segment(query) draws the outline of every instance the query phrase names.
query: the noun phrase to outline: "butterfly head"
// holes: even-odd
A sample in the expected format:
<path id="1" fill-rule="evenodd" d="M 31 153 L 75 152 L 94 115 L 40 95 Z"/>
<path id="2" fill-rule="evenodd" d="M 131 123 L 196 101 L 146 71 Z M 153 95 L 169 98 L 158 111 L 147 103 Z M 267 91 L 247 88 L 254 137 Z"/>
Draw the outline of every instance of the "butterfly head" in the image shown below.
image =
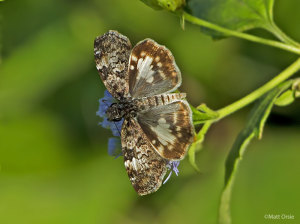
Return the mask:
<path id="1" fill-rule="evenodd" d="M 119 121 L 124 117 L 125 113 L 124 109 L 122 104 L 114 103 L 112 104 L 111 105 L 108 109 L 107 108 L 106 114 L 109 121 Z"/>

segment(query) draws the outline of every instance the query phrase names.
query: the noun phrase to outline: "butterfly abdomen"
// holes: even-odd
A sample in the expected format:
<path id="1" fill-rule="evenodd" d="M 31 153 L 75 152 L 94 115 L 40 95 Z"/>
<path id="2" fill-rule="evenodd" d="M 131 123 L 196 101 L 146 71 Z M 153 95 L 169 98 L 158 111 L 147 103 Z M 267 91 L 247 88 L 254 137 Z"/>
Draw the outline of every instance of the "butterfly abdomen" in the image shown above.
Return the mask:
<path id="1" fill-rule="evenodd" d="M 186 93 L 167 93 L 165 94 L 157 95 L 148 97 L 144 97 L 137 99 L 134 100 L 134 102 L 137 106 L 139 111 L 142 111 L 147 110 L 153 107 L 165 105 L 167 105 L 176 101 L 182 100 L 182 99 L 186 97 Z"/>

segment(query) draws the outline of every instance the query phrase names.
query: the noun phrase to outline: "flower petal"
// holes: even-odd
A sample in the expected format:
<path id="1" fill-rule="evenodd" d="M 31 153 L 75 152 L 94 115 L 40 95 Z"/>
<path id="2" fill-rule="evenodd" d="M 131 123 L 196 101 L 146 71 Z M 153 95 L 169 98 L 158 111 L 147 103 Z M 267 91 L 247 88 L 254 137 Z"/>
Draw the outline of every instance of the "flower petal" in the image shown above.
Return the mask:
<path id="1" fill-rule="evenodd" d="M 122 126 L 124 119 L 120 120 L 122 121 L 114 122 L 110 122 L 112 123 L 110 128 L 112 132 L 113 135 L 116 136 L 120 137 L 121 136 L 121 132 Z"/>
<path id="2" fill-rule="evenodd" d="M 114 156 L 116 158 L 120 156 L 121 154 L 122 156 L 121 142 L 120 138 L 116 138 L 112 137 L 113 138 L 109 138 L 108 143 L 108 153 L 110 156 Z"/>
<path id="3" fill-rule="evenodd" d="M 99 99 L 99 108 L 97 112 L 96 113 L 99 117 L 103 118 L 102 122 L 99 122 L 99 126 L 100 125 L 105 128 L 110 129 L 111 129 L 113 135 L 119 137 L 120 137 L 121 133 L 121 130 L 124 119 L 121 120 L 117 122 L 113 122 L 108 120 L 106 113 L 107 110 L 112 103 L 116 102 L 115 100 L 110 93 L 106 90 L 105 90 L 103 98 Z M 110 138 L 108 144 L 108 154 L 117 158 L 118 156 L 122 155 L 121 150 L 121 143 L 119 138 Z"/>
<path id="4" fill-rule="evenodd" d="M 165 184 L 170 178 L 173 172 L 176 174 L 177 177 L 179 172 L 178 167 L 180 163 L 180 161 L 169 161 L 169 163 L 167 165 L 167 169 L 171 171 L 170 172 L 168 176 L 164 181 L 163 184 Z"/>
<path id="5" fill-rule="evenodd" d="M 106 112 L 110 105 L 115 102 L 115 100 L 110 93 L 106 90 L 105 89 L 104 96 L 104 97 L 99 99 L 99 108 L 97 112 L 95 113 L 99 116 L 103 118 L 106 117 Z"/>

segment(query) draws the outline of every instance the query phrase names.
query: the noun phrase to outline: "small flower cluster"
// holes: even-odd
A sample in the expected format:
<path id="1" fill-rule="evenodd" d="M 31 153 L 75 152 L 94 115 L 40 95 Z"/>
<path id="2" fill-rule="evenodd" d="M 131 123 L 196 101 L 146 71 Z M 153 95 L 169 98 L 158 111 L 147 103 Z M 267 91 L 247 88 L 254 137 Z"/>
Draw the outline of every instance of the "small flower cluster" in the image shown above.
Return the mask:
<path id="1" fill-rule="evenodd" d="M 103 121 L 98 123 L 103 127 L 111 130 L 114 137 L 109 138 L 108 143 L 108 154 L 113 157 L 117 158 L 122 155 L 121 144 L 120 136 L 122 126 L 124 119 L 120 121 L 116 122 L 112 122 L 108 120 L 106 113 L 107 110 L 111 105 L 112 104 L 116 102 L 112 95 L 106 90 L 105 90 L 103 98 L 99 99 L 99 108 L 95 115 L 97 115 L 103 119 Z M 170 172 L 167 178 L 164 180 L 163 184 L 164 184 L 168 181 L 174 171 L 177 177 L 179 172 L 178 168 L 180 161 L 168 161 L 167 168 Z"/>
<path id="2" fill-rule="evenodd" d="M 164 181 L 163 184 L 164 184 L 168 181 L 174 171 L 175 175 L 176 174 L 177 177 L 179 172 L 178 167 L 180 163 L 180 161 L 169 161 L 167 165 L 167 169 L 171 171 L 170 172 L 168 176 Z"/>
<path id="3" fill-rule="evenodd" d="M 113 136 L 117 136 L 115 137 L 109 138 L 108 143 L 108 153 L 110 156 L 114 156 L 116 158 L 122 155 L 121 146 L 120 135 L 123 122 L 123 118 L 121 121 L 116 122 L 112 122 L 108 120 L 106 113 L 107 109 L 115 102 L 115 100 L 111 94 L 106 90 L 105 90 L 103 98 L 99 99 L 99 108 L 95 115 L 97 115 L 103 119 L 103 121 L 98 123 L 103 127 L 109 129 L 112 131 Z"/>

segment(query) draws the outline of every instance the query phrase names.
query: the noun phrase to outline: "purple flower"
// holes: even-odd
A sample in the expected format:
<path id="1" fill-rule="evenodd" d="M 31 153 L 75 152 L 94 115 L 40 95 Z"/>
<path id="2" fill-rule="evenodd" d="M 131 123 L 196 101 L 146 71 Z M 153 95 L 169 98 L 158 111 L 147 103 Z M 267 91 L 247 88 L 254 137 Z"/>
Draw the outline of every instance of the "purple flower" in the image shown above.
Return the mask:
<path id="1" fill-rule="evenodd" d="M 180 163 L 180 161 L 169 161 L 167 165 L 167 169 L 171 171 L 170 172 L 167 178 L 164 180 L 163 184 L 164 184 L 168 181 L 171 176 L 173 172 L 173 170 L 177 177 L 179 172 L 178 167 Z"/>
<path id="2" fill-rule="evenodd" d="M 123 119 L 117 122 L 109 121 L 108 121 L 106 113 L 107 109 L 111 106 L 111 104 L 115 103 L 116 101 L 112 96 L 107 90 L 105 90 L 103 98 L 99 99 L 99 108 L 95 115 L 97 115 L 103 119 L 99 124 L 103 127 L 111 130 L 114 136 L 118 136 L 119 137 L 120 135 L 123 122 Z"/>
<path id="3" fill-rule="evenodd" d="M 109 138 L 108 143 L 108 154 L 111 156 L 115 157 L 115 159 L 122 155 L 121 144 L 120 138 L 111 137 L 113 138 Z"/>
<path id="4" fill-rule="evenodd" d="M 124 119 L 121 120 L 117 122 L 114 122 L 108 121 L 107 117 L 104 117 L 102 122 L 99 122 L 100 125 L 105 128 L 110 129 L 111 129 L 113 136 L 120 137 L 121 135 L 121 130 Z"/>
<path id="5" fill-rule="evenodd" d="M 105 90 L 103 98 L 99 99 L 99 108 L 95 115 L 97 115 L 103 119 L 101 123 L 100 121 L 99 123 L 103 128 L 111 129 L 113 135 L 119 138 L 121 134 L 121 130 L 124 119 L 121 120 L 117 122 L 109 121 L 108 120 L 106 113 L 107 109 L 111 106 L 111 104 L 115 103 L 116 101 L 112 96 L 107 90 Z M 117 144 L 117 139 L 120 143 L 120 139 L 114 138 L 110 138 L 108 144 L 108 154 L 117 158 L 121 153 L 121 144 Z"/>
<path id="6" fill-rule="evenodd" d="M 110 93 L 106 90 L 104 92 L 104 97 L 100 99 L 99 100 L 99 110 L 95 113 L 102 118 L 106 117 L 106 112 L 110 105 L 115 102 L 115 100 Z"/>

